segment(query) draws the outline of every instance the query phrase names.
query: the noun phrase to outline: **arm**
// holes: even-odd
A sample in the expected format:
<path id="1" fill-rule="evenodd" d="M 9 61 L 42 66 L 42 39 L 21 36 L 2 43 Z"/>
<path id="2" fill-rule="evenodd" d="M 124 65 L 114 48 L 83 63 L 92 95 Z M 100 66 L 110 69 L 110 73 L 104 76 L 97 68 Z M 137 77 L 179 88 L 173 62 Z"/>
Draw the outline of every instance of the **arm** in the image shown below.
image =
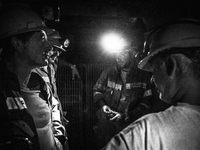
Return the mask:
<path id="1" fill-rule="evenodd" d="M 106 105 L 104 94 L 106 90 L 107 80 L 107 71 L 103 71 L 102 74 L 101 74 L 93 88 L 93 94 L 94 102 L 101 108 L 105 105 Z"/>
<path id="2" fill-rule="evenodd" d="M 48 150 L 48 149 L 57 150 L 61 150 L 63 149 L 63 145 L 62 145 L 65 141 L 65 129 L 61 122 L 60 117 L 60 113 L 61 113 L 58 106 L 59 106 L 59 101 L 52 96 L 51 88 L 48 83 L 50 83 L 49 78 L 47 78 L 46 73 L 41 70 L 37 69 L 32 74 L 27 85 L 26 90 L 22 88 L 22 92 L 23 96 L 27 103 L 27 107 L 28 107 L 31 114 L 33 115 L 34 119 L 37 129 L 38 135 L 40 142 L 41 149 Z"/>
<path id="3" fill-rule="evenodd" d="M 53 66 L 49 66 L 49 70 L 51 79 L 52 89 L 53 87 L 52 94 L 53 92 L 55 93 L 51 96 L 52 98 L 52 117 L 53 131 L 56 143 L 58 144 L 60 148 L 57 149 L 61 149 L 62 146 L 64 146 L 68 147 L 67 142 L 67 133 L 65 128 L 66 126 L 66 122 L 64 121 L 67 121 L 64 117 L 61 103 L 58 96 L 57 91 L 56 83 L 55 79 L 55 71 L 56 71 L 54 67 Z"/>
<path id="4" fill-rule="evenodd" d="M 67 139 L 66 135 L 65 137 L 66 133 L 65 127 L 64 127 L 61 119 L 62 115 L 62 110 L 60 110 L 59 105 L 60 105 L 59 100 L 58 102 L 55 98 L 54 100 L 56 102 L 52 102 L 55 104 L 53 104 L 52 113 L 52 117 L 53 133 L 55 138 L 56 144 L 58 148 L 58 149 L 62 149 L 62 146 L 64 146 Z"/>
<path id="5" fill-rule="evenodd" d="M 33 116 L 36 127 L 37 132 L 41 149 L 47 150 L 50 149 L 56 150 L 58 148 L 55 146 L 57 142 L 56 142 L 54 134 L 53 135 L 51 116 L 51 111 L 47 102 L 45 99 L 44 100 L 42 94 L 40 91 L 32 90 L 31 91 L 27 90 L 22 90 L 22 94 L 27 105 L 27 107 L 31 115 Z"/>

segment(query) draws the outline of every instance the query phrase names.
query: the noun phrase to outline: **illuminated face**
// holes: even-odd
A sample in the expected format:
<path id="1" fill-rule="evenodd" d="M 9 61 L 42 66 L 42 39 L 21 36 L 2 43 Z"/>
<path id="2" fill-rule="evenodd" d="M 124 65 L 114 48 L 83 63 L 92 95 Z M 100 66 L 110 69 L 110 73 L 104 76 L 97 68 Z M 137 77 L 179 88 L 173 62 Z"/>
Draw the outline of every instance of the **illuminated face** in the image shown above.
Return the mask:
<path id="1" fill-rule="evenodd" d="M 132 56 L 130 52 L 129 51 L 125 51 L 123 52 L 122 52 L 118 54 L 117 53 L 116 60 L 116 61 L 119 67 L 122 68 L 129 68 L 132 61 Z"/>
<path id="2" fill-rule="evenodd" d="M 48 59 L 47 54 L 52 48 L 50 44 L 48 43 L 46 33 L 43 31 L 37 31 L 39 32 L 35 32 L 30 38 L 29 41 L 24 44 L 23 54 L 23 58 L 26 62 L 29 65 L 33 67 L 37 67 L 44 66 L 48 64 Z"/>

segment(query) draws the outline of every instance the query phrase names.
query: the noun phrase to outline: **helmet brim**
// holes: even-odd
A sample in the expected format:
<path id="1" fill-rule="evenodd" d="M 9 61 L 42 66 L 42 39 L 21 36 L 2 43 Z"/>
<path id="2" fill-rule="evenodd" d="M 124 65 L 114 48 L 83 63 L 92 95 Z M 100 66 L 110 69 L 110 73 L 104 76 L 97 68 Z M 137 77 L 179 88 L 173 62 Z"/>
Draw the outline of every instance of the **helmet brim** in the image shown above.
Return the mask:
<path id="1" fill-rule="evenodd" d="M 166 46 L 169 45 L 169 44 L 165 43 L 161 45 L 152 45 L 152 47 L 150 51 L 145 58 L 142 59 L 138 64 L 138 68 L 146 71 L 152 72 L 153 70 L 152 66 L 149 62 L 150 59 L 159 53 L 168 49 L 175 48 L 179 48 L 196 47 L 200 47 L 200 37 L 195 37 L 191 38 L 186 38 L 178 41 L 172 42 L 171 43 L 170 41 L 170 46 Z"/>

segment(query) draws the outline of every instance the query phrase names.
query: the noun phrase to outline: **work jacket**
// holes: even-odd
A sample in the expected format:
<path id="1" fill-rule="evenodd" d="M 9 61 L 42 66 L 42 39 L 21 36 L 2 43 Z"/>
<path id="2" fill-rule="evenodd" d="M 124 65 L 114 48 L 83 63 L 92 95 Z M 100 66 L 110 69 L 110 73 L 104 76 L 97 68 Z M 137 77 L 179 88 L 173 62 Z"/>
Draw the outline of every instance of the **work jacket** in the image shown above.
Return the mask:
<path id="1" fill-rule="evenodd" d="M 1 121 L 0 126 L 0 149 L 2 150 L 6 149 L 7 150 L 40 150 L 37 132 L 36 133 L 36 128 L 32 117 L 27 110 L 27 106 L 24 100 L 21 95 L 20 86 L 19 84 L 17 75 L 9 71 L 6 67 L 6 63 L 5 63 L 1 61 L 0 64 L 0 118 Z"/>
<path id="2" fill-rule="evenodd" d="M 119 112 L 125 115 L 128 120 L 132 121 L 136 119 L 149 112 L 151 106 L 152 90 L 152 86 L 150 82 L 151 74 L 148 73 L 139 69 L 135 66 L 133 66 L 131 70 L 127 73 L 125 80 L 123 81 L 121 74 L 121 70 L 116 66 L 111 66 L 102 72 L 102 73 L 95 85 L 93 89 L 94 91 L 94 100 L 100 107 L 100 108 L 104 105 L 110 106 L 109 107 L 113 110 Z"/>
<path id="3" fill-rule="evenodd" d="M 31 74 L 30 75 L 24 83 L 22 89 L 22 95 L 24 98 L 27 104 L 29 110 L 32 115 L 33 115 L 37 130 L 39 138 L 40 145 L 42 150 L 62 150 L 66 140 L 65 132 L 66 132 L 61 120 L 62 114 L 60 107 L 60 102 L 58 98 L 57 100 L 57 95 L 58 94 L 54 93 L 51 80 L 52 80 L 51 75 L 49 75 L 49 72 L 47 67 L 40 67 L 42 68 L 37 68 L 33 69 Z"/>

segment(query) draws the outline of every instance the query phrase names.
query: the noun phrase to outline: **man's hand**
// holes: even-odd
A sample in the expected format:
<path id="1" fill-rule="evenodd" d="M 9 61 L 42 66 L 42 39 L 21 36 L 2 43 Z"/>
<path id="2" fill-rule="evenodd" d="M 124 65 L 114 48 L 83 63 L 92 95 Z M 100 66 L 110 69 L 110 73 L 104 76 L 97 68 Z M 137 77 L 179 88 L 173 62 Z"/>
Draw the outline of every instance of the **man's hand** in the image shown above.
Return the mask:
<path id="1" fill-rule="evenodd" d="M 110 107 L 106 105 L 105 104 L 102 108 L 103 112 L 106 113 L 111 113 L 111 111 L 112 111 Z"/>
<path id="2" fill-rule="evenodd" d="M 115 121 L 117 121 L 121 119 L 122 118 L 122 114 L 115 111 L 112 111 L 113 117 L 108 120 Z"/>
<path id="3" fill-rule="evenodd" d="M 109 106 L 105 105 L 102 107 L 103 116 L 111 121 L 117 121 L 121 119 L 122 118 L 122 114 L 112 110 Z"/>
<path id="4" fill-rule="evenodd" d="M 76 65 L 72 65 L 71 67 L 72 71 L 72 78 L 74 81 L 75 77 L 76 75 L 80 80 L 80 75 L 76 67 Z"/>
<path id="5" fill-rule="evenodd" d="M 101 114 L 103 118 L 107 118 L 108 120 L 109 116 L 109 115 L 111 112 L 112 111 L 110 107 L 106 105 L 104 105 L 101 109 Z"/>

